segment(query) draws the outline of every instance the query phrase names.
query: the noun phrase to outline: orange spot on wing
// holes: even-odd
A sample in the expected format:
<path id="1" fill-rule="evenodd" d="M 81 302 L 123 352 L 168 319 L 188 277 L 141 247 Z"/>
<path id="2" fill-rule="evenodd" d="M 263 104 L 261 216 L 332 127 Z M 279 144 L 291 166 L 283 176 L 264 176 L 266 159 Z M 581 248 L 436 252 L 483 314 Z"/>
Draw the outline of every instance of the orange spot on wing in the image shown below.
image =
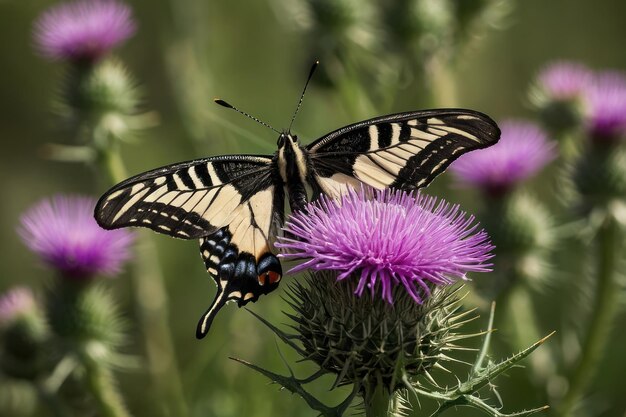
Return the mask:
<path id="1" fill-rule="evenodd" d="M 273 271 L 270 271 L 266 274 L 269 276 L 269 280 L 272 284 L 277 282 L 280 281 L 281 278 L 281 274 L 278 273 Z"/>
<path id="2" fill-rule="evenodd" d="M 281 274 L 278 273 L 274 271 L 269 271 L 258 277 L 259 284 L 262 285 L 273 284 L 281 280 Z"/>

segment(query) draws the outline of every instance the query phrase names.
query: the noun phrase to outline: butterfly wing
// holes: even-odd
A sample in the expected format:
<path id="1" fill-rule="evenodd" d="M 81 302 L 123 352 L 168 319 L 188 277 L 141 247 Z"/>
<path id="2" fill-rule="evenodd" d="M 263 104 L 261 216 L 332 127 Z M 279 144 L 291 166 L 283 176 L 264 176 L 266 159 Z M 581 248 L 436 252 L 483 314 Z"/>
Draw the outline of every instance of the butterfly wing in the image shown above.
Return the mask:
<path id="1" fill-rule="evenodd" d="M 276 186 L 275 164 L 271 157 L 244 155 L 208 158 L 176 164 L 153 170 L 129 179 L 115 186 L 101 197 L 95 209 L 96 220 L 103 228 L 112 229 L 129 226 L 145 227 L 170 236 L 186 239 L 200 239 L 201 253 L 208 271 L 216 282 L 218 289 L 215 299 L 200 321 L 197 331 L 198 339 L 205 336 L 215 315 L 229 301 L 237 301 L 240 306 L 274 290 L 283 274 L 278 259 L 271 253 L 269 241 L 274 225 L 275 216 L 282 217 L 284 192 L 281 186 Z"/>
<path id="2" fill-rule="evenodd" d="M 500 130 L 492 119 L 482 113 L 461 109 L 438 109 L 396 114 L 372 119 L 344 127 L 328 134 L 307 146 L 313 167 L 309 180 L 315 190 L 335 197 L 345 192 L 346 188 L 355 187 L 362 183 L 380 189 L 389 187 L 410 190 L 426 186 L 456 159 L 466 152 L 491 146 L 499 140 Z"/>

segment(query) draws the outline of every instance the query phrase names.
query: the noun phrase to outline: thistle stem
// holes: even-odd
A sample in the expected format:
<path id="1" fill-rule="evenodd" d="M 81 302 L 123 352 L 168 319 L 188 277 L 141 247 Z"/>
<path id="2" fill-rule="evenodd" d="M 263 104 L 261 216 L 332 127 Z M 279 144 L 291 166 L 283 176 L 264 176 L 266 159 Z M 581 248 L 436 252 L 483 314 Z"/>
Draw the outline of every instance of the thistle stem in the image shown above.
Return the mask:
<path id="1" fill-rule="evenodd" d="M 140 324 L 144 348 L 146 352 L 149 372 L 152 380 L 156 382 L 159 391 L 157 395 L 168 403 L 173 416 L 184 417 L 188 415 L 188 409 L 184 398 L 181 379 L 177 367 L 172 339 L 168 324 L 167 294 L 165 290 L 164 279 L 157 262 L 158 256 L 153 241 L 146 236 L 141 235 L 137 244 L 136 259 L 132 276 L 133 291 Z M 120 153 L 110 145 L 107 149 L 101 150 L 100 163 L 100 169 L 107 178 L 108 182 L 113 184 L 123 181 L 127 175 Z"/>
<path id="2" fill-rule="evenodd" d="M 449 56 L 450 52 L 446 50 L 438 52 L 431 60 L 430 64 L 426 70 L 425 78 L 427 83 L 431 86 L 431 95 L 432 105 L 436 107 L 448 107 L 456 105 L 458 98 L 456 82 Z"/>
<path id="3" fill-rule="evenodd" d="M 389 412 L 393 397 L 382 383 L 378 383 L 364 394 L 365 417 L 385 417 L 389 416 Z"/>
<path id="4" fill-rule="evenodd" d="M 99 157 L 101 171 L 104 172 L 107 177 L 107 181 L 112 184 L 120 182 L 127 178 L 127 172 L 119 152 L 115 150 L 105 150 L 100 153 L 100 159 Z"/>
<path id="5" fill-rule="evenodd" d="M 85 370 L 85 374 L 88 387 L 96 401 L 103 417 L 131 417 L 125 407 L 122 399 L 114 383 L 111 370 L 104 366 L 97 360 L 91 357 L 87 354 L 82 354 L 81 361 Z"/>
<path id="6" fill-rule="evenodd" d="M 521 350 L 542 338 L 544 334 L 537 322 L 536 310 L 533 304 L 532 296 L 529 292 L 529 288 L 523 285 L 516 279 L 517 283 L 512 285 L 499 300 L 497 304 L 506 306 L 507 316 L 507 321 L 512 324 L 511 329 L 512 348 L 517 351 Z M 544 382 L 554 370 L 553 362 L 549 350 L 544 348 L 537 351 L 530 357 L 532 374 L 534 381 L 540 383 Z"/>
<path id="7" fill-rule="evenodd" d="M 51 415 L 55 417 L 67 417 L 71 415 L 69 411 L 61 401 L 57 393 L 52 390 L 44 383 L 37 383 L 36 387 L 38 395 L 41 400 L 46 406 Z"/>
<path id="8" fill-rule="evenodd" d="M 598 246 L 597 261 L 597 284 L 592 315 L 584 342 L 580 360 L 570 380 L 570 388 L 560 405 L 558 414 L 564 417 L 571 416 L 573 411 L 585 393 L 587 387 L 595 375 L 597 365 L 601 358 L 610 335 L 613 320 L 619 299 L 616 278 L 616 270 L 620 245 L 620 238 L 618 226 L 613 219 L 607 219 L 598 231 L 597 242 Z"/>

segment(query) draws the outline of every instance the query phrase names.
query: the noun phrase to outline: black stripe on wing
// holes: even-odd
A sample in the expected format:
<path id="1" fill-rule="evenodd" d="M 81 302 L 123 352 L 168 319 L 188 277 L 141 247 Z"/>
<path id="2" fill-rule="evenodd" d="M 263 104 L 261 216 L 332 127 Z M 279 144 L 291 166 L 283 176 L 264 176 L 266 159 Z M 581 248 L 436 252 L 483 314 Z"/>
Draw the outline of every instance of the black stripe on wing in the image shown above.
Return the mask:
<path id="1" fill-rule="evenodd" d="M 214 232 L 219 228 L 228 225 L 237 215 L 240 205 L 244 204 L 254 195 L 271 187 L 275 181 L 275 165 L 271 158 L 262 156 L 235 155 L 237 156 L 215 157 L 185 162 L 156 169 L 133 177 L 115 186 L 102 196 L 96 205 L 95 217 L 101 227 L 108 229 L 113 229 L 128 226 L 140 226 L 175 237 L 187 239 L 198 238 Z"/>
<path id="2" fill-rule="evenodd" d="M 440 109 L 398 114 L 376 118 L 339 129 L 316 141 L 308 146 L 315 174 L 313 179 L 324 192 L 339 189 L 356 180 L 377 188 L 393 187 L 403 189 L 413 189 L 425 186 L 448 167 L 450 163 L 466 152 L 487 147 L 496 143 L 500 136 L 500 131 L 495 122 L 487 116 L 478 112 L 460 109 Z"/>

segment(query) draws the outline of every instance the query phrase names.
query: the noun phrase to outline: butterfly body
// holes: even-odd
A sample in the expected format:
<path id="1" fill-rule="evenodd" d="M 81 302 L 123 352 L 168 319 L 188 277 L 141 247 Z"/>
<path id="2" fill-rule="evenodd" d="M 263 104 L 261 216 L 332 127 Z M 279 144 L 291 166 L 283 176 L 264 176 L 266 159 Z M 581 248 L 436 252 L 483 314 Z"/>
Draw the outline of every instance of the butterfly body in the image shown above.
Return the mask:
<path id="1" fill-rule="evenodd" d="M 439 109 L 394 114 L 375 118 L 340 128 L 305 146 L 288 131 L 279 134 L 277 151 L 272 156 L 242 155 L 211 157 L 167 166 L 138 175 L 115 186 L 101 197 L 95 209 L 95 217 L 101 226 L 108 229 L 130 226 L 141 226 L 178 238 L 200 240 L 201 254 L 207 270 L 215 280 L 218 290 L 215 299 L 200 321 L 196 334 L 198 338 L 205 336 L 217 312 L 230 300 L 242 306 L 276 289 L 282 276 L 282 268 L 271 248 L 271 241 L 284 221 L 285 196 L 292 211 L 302 209 L 307 202 L 323 193 L 336 199 L 349 189 L 365 185 L 380 189 L 389 187 L 412 190 L 426 186 L 454 160 L 466 152 L 490 146 L 498 141 L 500 132 L 495 122 L 482 113 L 463 109 Z"/>

